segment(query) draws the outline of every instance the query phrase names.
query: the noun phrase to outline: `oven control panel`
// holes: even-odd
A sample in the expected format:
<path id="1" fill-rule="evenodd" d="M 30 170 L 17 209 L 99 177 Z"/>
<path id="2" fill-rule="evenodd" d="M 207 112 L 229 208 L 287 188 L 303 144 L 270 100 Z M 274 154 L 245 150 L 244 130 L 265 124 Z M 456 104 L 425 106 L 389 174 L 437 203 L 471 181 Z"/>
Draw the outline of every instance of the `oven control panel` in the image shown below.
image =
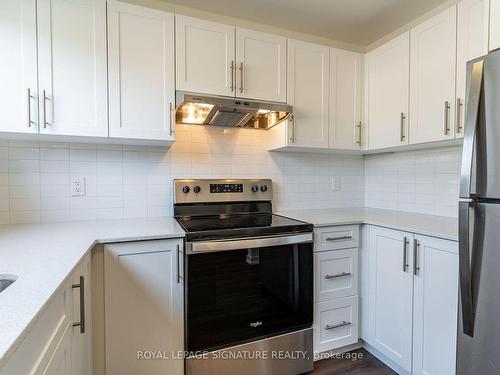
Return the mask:
<path id="1" fill-rule="evenodd" d="M 186 179 L 176 179 L 174 182 L 174 204 L 187 203 L 231 202 L 232 201 L 272 201 L 272 180 L 268 179 Z"/>
<path id="2" fill-rule="evenodd" d="M 239 183 L 233 183 L 229 184 L 210 184 L 210 193 L 243 193 L 243 184 Z"/>

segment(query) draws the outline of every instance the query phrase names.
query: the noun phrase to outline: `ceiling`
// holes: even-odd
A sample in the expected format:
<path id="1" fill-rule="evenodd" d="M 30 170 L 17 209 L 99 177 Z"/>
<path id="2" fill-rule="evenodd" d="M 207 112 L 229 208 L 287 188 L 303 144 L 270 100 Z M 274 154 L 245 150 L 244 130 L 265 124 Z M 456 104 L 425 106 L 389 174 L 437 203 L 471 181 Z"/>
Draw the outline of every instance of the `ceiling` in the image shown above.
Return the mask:
<path id="1" fill-rule="evenodd" d="M 167 0 L 168 2 L 195 8 L 224 15 L 318 36 L 361 46 L 366 46 L 447 1 L 445 0 Z"/>

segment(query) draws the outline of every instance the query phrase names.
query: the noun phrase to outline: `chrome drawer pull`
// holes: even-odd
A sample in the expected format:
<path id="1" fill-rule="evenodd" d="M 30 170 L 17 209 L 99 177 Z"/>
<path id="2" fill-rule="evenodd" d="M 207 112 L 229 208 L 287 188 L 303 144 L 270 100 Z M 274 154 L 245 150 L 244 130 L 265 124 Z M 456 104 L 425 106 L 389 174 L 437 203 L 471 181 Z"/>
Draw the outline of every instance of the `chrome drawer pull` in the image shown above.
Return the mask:
<path id="1" fill-rule="evenodd" d="M 327 325 L 325 326 L 325 330 L 332 330 L 343 327 L 348 326 L 349 326 L 353 323 L 345 321 L 343 321 L 341 322 L 343 323 L 339 323 L 334 325 Z"/>
<path id="2" fill-rule="evenodd" d="M 343 272 L 342 273 L 333 275 L 326 275 L 325 278 L 327 280 L 339 278 L 344 277 L 349 277 L 353 274 L 349 273 Z"/>
<path id="3" fill-rule="evenodd" d="M 352 236 L 340 236 L 338 237 L 328 237 L 327 236 L 326 241 L 334 241 L 345 240 L 349 240 L 353 238 Z"/>

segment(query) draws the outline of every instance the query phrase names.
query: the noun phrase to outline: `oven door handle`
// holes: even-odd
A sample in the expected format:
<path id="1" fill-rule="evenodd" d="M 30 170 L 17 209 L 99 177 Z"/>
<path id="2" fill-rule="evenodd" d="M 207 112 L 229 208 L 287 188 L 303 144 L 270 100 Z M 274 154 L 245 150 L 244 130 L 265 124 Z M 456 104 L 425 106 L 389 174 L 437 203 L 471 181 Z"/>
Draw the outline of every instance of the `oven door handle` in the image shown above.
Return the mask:
<path id="1" fill-rule="evenodd" d="M 241 238 L 222 240 L 217 240 L 193 242 L 186 242 L 186 253 L 189 254 L 205 252 L 213 252 L 245 249 L 266 247 L 297 244 L 304 243 L 308 243 L 313 241 L 313 233 L 302 233 L 293 235 L 279 236 L 259 237 Z"/>

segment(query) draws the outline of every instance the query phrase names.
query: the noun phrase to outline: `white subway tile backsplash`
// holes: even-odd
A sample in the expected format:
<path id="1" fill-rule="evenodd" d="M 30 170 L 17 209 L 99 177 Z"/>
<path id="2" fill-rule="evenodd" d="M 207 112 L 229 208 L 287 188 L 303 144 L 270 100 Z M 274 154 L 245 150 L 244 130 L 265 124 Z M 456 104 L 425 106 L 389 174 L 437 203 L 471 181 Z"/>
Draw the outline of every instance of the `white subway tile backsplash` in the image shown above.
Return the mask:
<path id="1" fill-rule="evenodd" d="M 460 147 L 379 155 L 361 156 L 298 153 L 268 152 L 270 138 L 266 132 L 243 129 L 207 129 L 202 127 L 179 125 L 176 131 L 177 140 L 171 148 L 105 144 L 24 142 L 20 141 L 0 141 L 0 223 L 14 223 L 93 220 L 99 219 L 172 216 L 172 179 L 177 178 L 272 178 L 274 182 L 274 208 L 278 210 L 364 206 L 413 211 L 423 213 L 456 216 L 456 198 L 458 194 L 458 176 L 461 152 Z M 85 176 L 86 196 L 71 196 L 70 180 L 73 175 Z M 340 179 L 340 191 L 332 191 L 332 176 Z"/>
<path id="2" fill-rule="evenodd" d="M 448 148 L 421 151 L 401 152 L 392 154 L 370 155 L 365 157 L 365 205 L 369 207 L 384 208 L 455 217 L 457 216 L 458 182 L 461 152 L 461 146 Z"/>

